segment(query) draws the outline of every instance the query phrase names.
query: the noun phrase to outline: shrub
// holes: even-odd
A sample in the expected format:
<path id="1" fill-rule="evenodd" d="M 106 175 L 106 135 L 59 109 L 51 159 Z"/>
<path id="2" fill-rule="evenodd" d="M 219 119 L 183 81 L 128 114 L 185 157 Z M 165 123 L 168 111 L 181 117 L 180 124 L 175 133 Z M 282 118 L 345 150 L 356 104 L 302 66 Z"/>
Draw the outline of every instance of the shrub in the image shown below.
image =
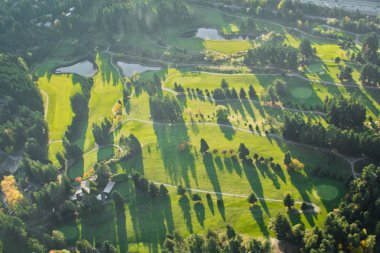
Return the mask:
<path id="1" fill-rule="evenodd" d="M 128 175 L 125 173 L 118 173 L 120 174 L 116 174 L 112 176 L 111 177 L 111 181 L 116 182 L 123 182 L 128 180 Z"/>

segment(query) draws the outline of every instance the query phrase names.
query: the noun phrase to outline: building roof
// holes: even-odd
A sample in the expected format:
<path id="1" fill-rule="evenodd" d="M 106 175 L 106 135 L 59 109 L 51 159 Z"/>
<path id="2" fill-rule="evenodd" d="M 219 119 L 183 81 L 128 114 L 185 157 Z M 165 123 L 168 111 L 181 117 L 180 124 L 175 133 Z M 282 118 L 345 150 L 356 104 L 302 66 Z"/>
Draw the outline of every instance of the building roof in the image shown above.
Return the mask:
<path id="1" fill-rule="evenodd" d="M 106 186 L 103 191 L 105 193 L 110 193 L 115 185 L 117 183 L 110 181 Z"/>

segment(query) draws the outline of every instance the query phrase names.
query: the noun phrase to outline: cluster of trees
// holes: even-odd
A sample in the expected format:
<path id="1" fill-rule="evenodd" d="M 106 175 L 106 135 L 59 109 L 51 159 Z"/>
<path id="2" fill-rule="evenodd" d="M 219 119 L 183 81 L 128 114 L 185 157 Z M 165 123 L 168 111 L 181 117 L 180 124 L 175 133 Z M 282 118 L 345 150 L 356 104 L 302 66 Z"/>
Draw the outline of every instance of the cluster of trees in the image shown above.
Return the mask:
<path id="1" fill-rule="evenodd" d="M 361 129 L 366 118 L 366 108 L 358 101 L 352 97 L 348 99 L 346 99 L 343 96 L 331 98 L 326 97 L 323 108 L 327 113 L 327 118 L 329 123 L 339 128 L 344 129 Z"/>
<path id="2" fill-rule="evenodd" d="M 264 66 L 281 68 L 290 69 L 296 69 L 298 66 L 298 51 L 297 49 L 287 45 L 277 45 L 273 43 L 267 43 L 262 46 L 253 48 L 254 49 L 249 49 L 244 59 L 244 63 L 248 65 L 255 66 Z"/>
<path id="3" fill-rule="evenodd" d="M 348 193 L 340 205 L 339 208 L 328 214 L 322 228 L 317 226 L 313 228 L 305 230 L 300 223 L 292 227 L 287 217 L 281 213 L 271 220 L 270 225 L 271 229 L 275 232 L 277 238 L 283 241 L 292 243 L 302 250 L 302 252 L 336 252 L 340 251 L 351 252 L 378 252 L 380 243 L 376 243 L 375 237 L 380 236 L 380 219 L 379 208 L 377 203 L 380 195 L 380 192 L 375 185 L 379 184 L 380 168 L 373 165 L 368 165 L 363 171 L 361 175 L 358 179 L 353 180 L 350 184 Z"/>
<path id="4" fill-rule="evenodd" d="M 96 143 L 99 145 L 104 145 L 110 142 L 111 132 L 110 132 L 112 128 L 112 122 L 107 118 L 106 117 L 100 125 L 93 123 L 92 128 L 93 135 Z"/>
<path id="5" fill-rule="evenodd" d="M 16 217 L 5 214 L 2 212 L 0 212 L 0 247 L 5 253 L 9 249 L 14 249 L 14 244 L 17 244 L 19 249 L 23 249 L 26 252 L 45 253 L 46 251 L 45 247 L 37 240 L 28 233 L 26 227 L 25 223 L 20 219 Z"/>
<path id="6" fill-rule="evenodd" d="M 362 68 L 360 77 L 360 81 L 365 85 L 379 86 L 380 82 L 380 57 L 378 52 L 379 46 L 378 34 L 372 32 L 367 35 L 363 44 L 361 52 L 358 54 L 356 60 L 360 62 L 366 64 Z"/>
<path id="7" fill-rule="evenodd" d="M 116 1 L 106 0 L 102 7 L 97 10 L 96 17 L 96 25 L 106 31 L 113 32 L 127 31 L 131 32 L 136 31 L 144 31 L 149 32 L 158 28 L 162 25 L 179 22 L 183 22 L 191 19 L 191 8 L 182 0 L 166 0 L 154 1 L 150 0 L 141 2 L 136 0 L 124 1 Z"/>
<path id="8" fill-rule="evenodd" d="M 223 252 L 271 252 L 271 247 L 270 242 L 256 239 L 247 239 L 238 234 L 232 226 L 226 224 L 226 228 L 224 232 L 220 231 L 216 231 L 209 229 L 205 235 L 197 234 L 191 234 L 185 239 L 176 231 L 167 235 L 163 244 L 163 248 L 162 252 L 166 253 L 173 252 L 180 252 L 203 253 L 210 252 L 214 253 Z"/>
<path id="9" fill-rule="evenodd" d="M 183 122 L 183 119 L 182 110 L 178 102 L 175 98 L 168 96 L 160 97 L 162 96 L 154 96 L 149 98 L 149 100 L 151 116 L 153 120 L 158 122 L 173 123 L 178 123 Z"/>
<path id="10" fill-rule="evenodd" d="M 128 151 L 131 156 L 140 155 L 142 154 L 142 148 L 140 143 L 136 136 L 132 134 L 131 134 L 127 137 L 121 136 L 119 141 L 119 145 L 128 149 Z"/>
<path id="11" fill-rule="evenodd" d="M 132 179 L 136 188 L 137 189 L 142 192 L 147 193 L 153 198 L 155 198 L 159 196 L 161 197 L 165 197 L 168 195 L 168 191 L 166 187 L 162 184 L 158 187 L 154 182 L 151 182 L 143 176 L 139 175 L 136 171 L 132 176 Z"/>
<path id="12" fill-rule="evenodd" d="M 30 183 L 31 182 L 32 182 L 41 186 L 45 185 L 47 183 L 51 182 L 56 181 L 58 175 L 57 168 L 55 167 L 51 164 L 44 164 L 38 161 L 31 160 L 30 158 L 26 157 L 25 157 L 20 164 L 19 169 L 23 174 L 25 174 Z"/>
<path id="13" fill-rule="evenodd" d="M 380 151 L 380 137 L 378 133 L 368 131 L 356 132 L 352 129 L 346 130 L 338 128 L 332 125 L 325 127 L 321 123 L 317 124 L 311 123 L 310 121 L 306 122 L 304 119 L 297 115 L 290 116 L 286 115 L 284 120 L 283 135 L 284 138 L 320 147 L 333 149 L 345 154 L 359 156 L 363 154 L 371 157 L 374 159 L 379 159 L 378 155 Z"/>
<path id="14" fill-rule="evenodd" d="M 47 125 L 44 119 L 43 101 L 36 85 L 32 80 L 29 74 L 25 63 L 19 58 L 9 56 L 0 53 L 0 150 L 7 153 L 17 152 L 24 149 L 27 155 L 34 159 L 41 160 L 45 160 L 47 155 L 48 131 Z"/>
<path id="15" fill-rule="evenodd" d="M 51 182 L 46 184 L 42 187 L 36 190 L 32 194 L 32 200 L 36 205 L 38 210 L 42 211 L 51 210 L 51 208 L 59 209 L 64 201 L 68 197 L 71 192 L 72 187 L 70 179 L 66 176 L 63 176 L 60 182 Z"/>
<path id="16" fill-rule="evenodd" d="M 280 101 L 286 95 L 287 89 L 287 84 L 284 80 L 280 79 L 275 79 L 270 86 L 267 87 L 266 93 L 263 98 L 264 101 L 269 101 L 273 104 Z"/>

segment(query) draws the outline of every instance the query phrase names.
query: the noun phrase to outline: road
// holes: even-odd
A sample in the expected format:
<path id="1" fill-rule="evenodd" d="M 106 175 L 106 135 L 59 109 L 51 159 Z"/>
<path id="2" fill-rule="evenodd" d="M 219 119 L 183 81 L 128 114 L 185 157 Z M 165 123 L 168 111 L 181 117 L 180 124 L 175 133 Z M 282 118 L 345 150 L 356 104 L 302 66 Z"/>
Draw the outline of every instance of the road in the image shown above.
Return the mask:
<path id="1" fill-rule="evenodd" d="M 378 15 L 376 14 L 380 12 L 380 1 L 357 0 L 356 0 L 300 0 L 300 2 L 305 3 L 313 3 L 320 6 L 324 7 L 333 8 L 341 8 L 344 10 L 353 12 L 357 10 L 358 10 L 362 13 L 372 15 Z"/>

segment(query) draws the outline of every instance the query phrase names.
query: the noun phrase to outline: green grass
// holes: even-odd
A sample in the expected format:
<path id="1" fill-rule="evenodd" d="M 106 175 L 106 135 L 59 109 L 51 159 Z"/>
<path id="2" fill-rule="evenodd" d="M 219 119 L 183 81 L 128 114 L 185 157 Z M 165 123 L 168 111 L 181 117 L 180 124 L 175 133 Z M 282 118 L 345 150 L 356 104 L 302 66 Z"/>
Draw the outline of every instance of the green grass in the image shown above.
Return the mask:
<path id="1" fill-rule="evenodd" d="M 73 75 L 65 75 L 67 74 L 57 75 L 53 74 L 52 77 L 46 74 L 38 79 L 38 87 L 43 91 L 42 94 L 44 98 L 45 108 L 48 106 L 48 111 L 46 121 L 47 119 L 49 130 L 49 140 L 54 141 L 61 140 L 67 128 L 71 123 L 74 115 L 71 106 L 70 98 L 76 93 L 81 92 L 81 87 L 79 83 L 73 83 Z M 59 143 L 54 143 L 49 148 L 49 158 L 55 163 L 55 155 L 57 152 L 62 150 L 62 145 Z M 47 94 L 48 98 L 44 95 Z M 46 104 L 48 100 L 48 105 Z"/>

